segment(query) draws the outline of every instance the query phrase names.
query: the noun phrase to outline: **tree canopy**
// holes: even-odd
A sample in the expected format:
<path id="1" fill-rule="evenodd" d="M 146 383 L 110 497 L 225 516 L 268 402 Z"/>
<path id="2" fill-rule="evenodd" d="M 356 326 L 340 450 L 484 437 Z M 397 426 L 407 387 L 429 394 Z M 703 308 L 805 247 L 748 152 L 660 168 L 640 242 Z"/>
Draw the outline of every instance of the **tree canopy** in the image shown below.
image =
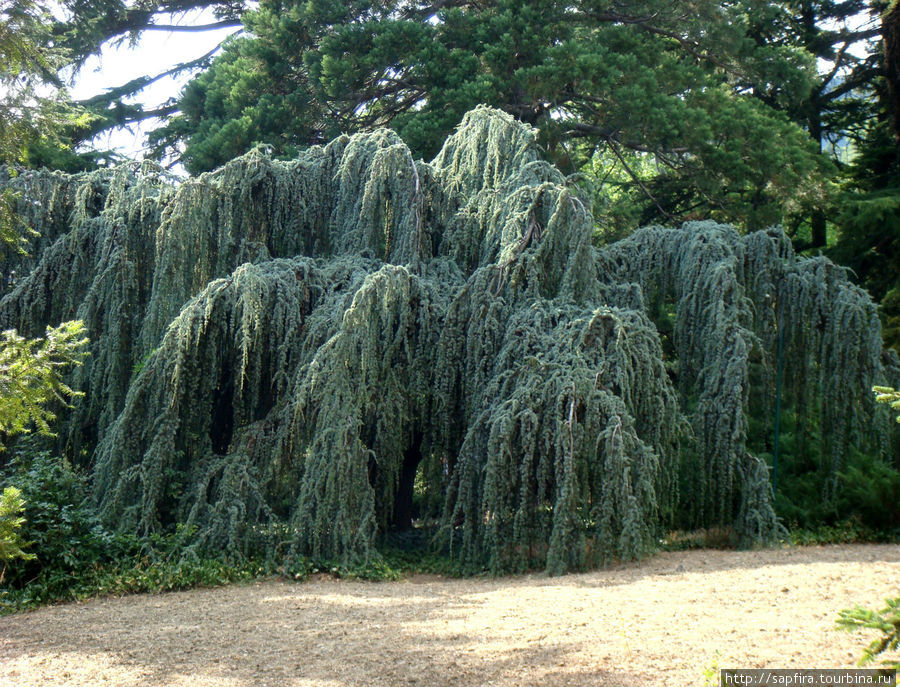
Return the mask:
<path id="1" fill-rule="evenodd" d="M 860 280 L 882 304 L 886 341 L 900 351 L 900 220 L 900 151 L 897 145 L 900 117 L 895 98 L 900 72 L 900 61 L 891 51 L 897 52 L 898 14 L 895 4 L 885 6 L 877 3 L 879 23 L 883 39 L 872 53 L 873 68 L 868 71 L 869 80 L 862 92 L 866 97 L 856 107 L 865 112 L 858 125 L 848 136 L 854 154 L 843 168 L 841 192 L 837 196 L 832 219 L 836 227 L 836 241 L 830 252 L 833 258 L 853 269 Z"/>
<path id="2" fill-rule="evenodd" d="M 583 171 L 600 190 L 594 197 L 595 216 L 607 236 L 622 235 L 639 223 L 709 217 L 755 228 L 783 221 L 798 248 L 823 248 L 842 229 L 833 202 L 843 197 L 825 182 L 866 134 L 878 108 L 871 86 L 896 63 L 879 46 L 891 43 L 890 14 L 879 0 L 833 0 L 680 4 L 529 1 L 524 3 L 406 0 L 385 3 L 265 1 L 253 6 L 240 2 L 148 2 L 133 6 L 113 0 L 102 3 L 66 2 L 69 18 L 54 23 L 53 34 L 79 61 L 106 41 L 135 40 L 145 31 L 199 31 L 241 25 L 240 36 L 208 54 L 110 88 L 83 103 L 96 117 L 74 135 L 80 140 L 106 128 L 156 116 L 167 120 L 152 136 L 157 156 L 183 161 L 194 172 L 207 171 L 263 142 L 285 156 L 338 135 L 391 125 L 419 155 L 432 156 L 464 111 L 487 102 L 538 128 L 550 157 L 564 171 Z M 149 107 L 134 99 L 140 89 L 168 75 L 203 70 L 180 98 Z"/>
<path id="3" fill-rule="evenodd" d="M 648 552 L 664 527 L 728 526 L 746 544 L 778 536 L 767 465 L 748 434 L 749 423 L 773 407 L 780 336 L 797 432 L 820 458 L 830 499 L 852 448 L 885 459 L 892 419 L 877 409 L 871 386 L 898 383 L 897 357 L 883 354 L 875 305 L 825 258 L 797 259 L 784 233 L 774 229 L 741 235 L 730 226 L 707 222 L 644 229 L 601 250 L 592 247 L 593 220 L 580 189 L 539 155 L 540 131 L 496 110 L 480 108 L 468 114 L 430 163 L 418 161 L 398 135 L 385 130 L 344 136 L 280 162 L 258 148 L 213 172 L 179 184 L 150 163 L 78 175 L 28 171 L 4 182 L 23 197 L 20 209 L 42 233 L 36 257 L 12 255 L 17 277 L 0 285 L 0 325 L 29 333 L 74 314 L 87 325 L 91 354 L 69 380 L 84 395 L 59 429 L 59 447 L 92 471 L 93 496 L 108 524 L 146 534 L 182 528 L 185 546 L 244 556 L 254 552 L 350 560 L 369 558 L 381 535 L 410 525 L 415 480 L 426 496 L 418 515 L 439 524 L 435 542 L 468 564 L 506 570 L 537 566 L 558 572 Z M 810 432 L 822 424 L 834 429 L 825 437 Z"/>
<path id="4" fill-rule="evenodd" d="M 639 223 L 710 217 L 756 228 L 782 220 L 799 248 L 821 248 L 856 230 L 843 231 L 835 203 L 844 197 L 825 182 L 869 133 L 869 123 L 887 100 L 873 97 L 872 85 L 883 78 L 896 83 L 896 61 L 882 45 L 894 45 L 890 7 L 877 0 L 831 0 L 684 4 L 577 2 L 480 3 L 463 1 L 399 0 L 391 3 L 266 1 L 251 5 L 241 2 L 156 1 L 130 6 L 120 0 L 89 3 L 68 0 L 66 18 L 54 21 L 52 33 L 78 63 L 105 43 L 137 38 L 145 31 L 196 31 L 241 26 L 242 36 L 199 58 L 112 87 L 83 103 L 96 117 L 72 135 L 81 141 L 104 129 L 158 116 L 168 121 L 152 135 L 157 155 L 184 161 L 193 172 L 207 171 L 263 142 L 285 156 L 338 135 L 390 125 L 422 156 L 431 156 L 465 110 L 487 102 L 539 128 L 551 159 L 566 172 L 581 170 L 601 189 L 595 196 L 595 216 L 607 236 L 622 235 Z M 204 68 L 182 97 L 149 107 L 134 99 L 142 88 L 166 76 Z"/>
<path id="5" fill-rule="evenodd" d="M 186 88 L 174 117 L 152 135 L 160 151 L 174 151 L 193 173 L 209 170 L 263 142 L 285 156 L 338 135 L 391 126 L 418 156 L 432 157 L 464 113 L 480 104 L 492 105 L 539 129 L 552 159 L 562 168 L 574 172 L 595 154 L 607 154 L 643 191 L 645 204 L 660 218 L 683 218 L 700 208 L 722 219 L 739 220 L 756 229 L 815 199 L 824 163 L 801 129 L 750 92 L 757 88 L 777 102 L 796 100 L 809 91 L 814 71 L 806 53 L 789 45 L 757 45 L 750 31 L 756 4 L 692 3 L 690 7 L 650 1 L 622 7 L 616 3 L 536 1 L 466 2 L 300 2 L 265 0 L 242 16 L 247 34 L 227 43 L 219 57 Z M 636 170 L 643 158 L 652 159 L 660 170 L 655 180 L 643 182 Z"/>

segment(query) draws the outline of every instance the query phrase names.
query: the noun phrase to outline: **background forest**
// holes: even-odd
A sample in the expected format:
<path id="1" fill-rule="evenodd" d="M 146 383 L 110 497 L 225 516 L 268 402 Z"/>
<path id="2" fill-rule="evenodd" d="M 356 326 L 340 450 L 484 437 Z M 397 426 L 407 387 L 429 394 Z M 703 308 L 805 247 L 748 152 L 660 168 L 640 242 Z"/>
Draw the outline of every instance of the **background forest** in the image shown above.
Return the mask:
<path id="1" fill-rule="evenodd" d="M 4 342 L 9 380 L 19 364 L 27 381 L 19 391 L 0 378 L 3 482 L 21 489 L 27 521 L 21 534 L 45 554 L 8 572 L 9 584 L 44 599 L 69 593 L 77 577 L 99 586 L 132 574 L 132 585 L 177 584 L 269 567 L 384 562 L 374 549 L 422 545 L 424 521 L 429 543 L 464 569 L 573 569 L 676 544 L 672 531 L 711 529 L 744 546 L 785 538 L 897 538 L 900 522 L 900 454 L 888 409 L 875 406 L 871 386 L 899 383 L 897 362 L 882 346 L 900 348 L 900 10 L 895 2 L 436 1 L 432 2 L 104 2 L 7 0 L 0 27 L 3 187 L 0 203 L 0 326 L 18 330 Z M 146 31 L 202 31 L 230 26 L 240 29 L 211 54 L 73 103 L 65 81 L 109 41 L 136 41 Z M 135 165 L 90 145 L 105 130 L 149 121 L 149 160 Z M 167 74 L 191 71 L 193 80 L 164 104 L 142 104 L 141 91 Z M 27 436 L 29 418 L 52 437 Z M 30 360 L 46 360 L 47 375 L 35 375 Z M 48 330 L 67 320 L 83 320 L 86 326 Z M 8 501 L 5 512 L 17 518 L 22 502 Z"/>

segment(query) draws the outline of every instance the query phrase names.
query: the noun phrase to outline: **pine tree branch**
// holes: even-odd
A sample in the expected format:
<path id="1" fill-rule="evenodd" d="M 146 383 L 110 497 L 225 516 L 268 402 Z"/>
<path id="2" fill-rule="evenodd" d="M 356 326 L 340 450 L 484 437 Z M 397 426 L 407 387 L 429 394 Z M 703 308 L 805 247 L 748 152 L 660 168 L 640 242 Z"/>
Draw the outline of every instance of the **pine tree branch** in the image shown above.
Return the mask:
<path id="1" fill-rule="evenodd" d="M 242 26 L 241 20 L 225 20 L 223 21 L 200 25 L 194 25 L 186 24 L 182 25 L 164 24 L 147 24 L 140 30 L 155 31 L 184 32 L 190 32 L 190 33 L 238 27 Z"/>
<path id="2" fill-rule="evenodd" d="M 117 87 L 110 88 L 105 92 L 80 101 L 76 104 L 85 107 L 97 107 L 134 94 L 153 83 L 165 78 L 178 75 L 186 71 L 202 67 L 223 47 L 221 42 L 203 55 L 195 59 L 175 65 L 171 68 L 152 76 L 141 76 Z"/>
<path id="3" fill-rule="evenodd" d="M 674 221 L 673 216 L 663 208 L 651 192 L 636 173 L 632 169 L 628 164 L 619 150 L 614 139 L 610 137 L 606 139 L 609 144 L 611 149 L 615 156 L 628 174 L 646 196 L 656 207 L 665 218 L 670 221 Z"/>
<path id="4" fill-rule="evenodd" d="M 577 136 L 597 137 L 606 140 L 614 139 L 620 145 L 628 149 L 638 152 L 650 153 L 655 155 L 666 154 L 684 154 L 690 152 L 689 148 L 682 146 L 677 146 L 669 148 L 655 148 L 633 141 L 624 141 L 618 138 L 619 130 L 615 128 L 603 127 L 579 121 L 567 121 L 560 124 L 562 129 L 573 133 Z"/>
<path id="5" fill-rule="evenodd" d="M 588 17 L 599 22 L 632 25 L 650 33 L 671 39 L 677 42 L 683 50 L 698 60 L 708 62 L 732 74 L 741 75 L 740 70 L 734 65 L 729 65 L 720 59 L 701 50 L 697 42 L 691 40 L 674 31 L 668 30 L 651 23 L 657 16 L 657 14 L 635 17 L 612 12 L 603 12 L 601 13 L 589 13 Z"/>

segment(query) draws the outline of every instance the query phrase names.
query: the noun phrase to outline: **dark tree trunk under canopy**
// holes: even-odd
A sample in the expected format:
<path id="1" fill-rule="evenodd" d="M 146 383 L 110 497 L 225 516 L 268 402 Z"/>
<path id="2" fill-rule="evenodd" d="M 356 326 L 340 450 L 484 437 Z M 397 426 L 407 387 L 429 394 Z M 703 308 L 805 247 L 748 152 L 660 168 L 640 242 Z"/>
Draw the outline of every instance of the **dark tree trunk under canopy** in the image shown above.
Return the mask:
<path id="1" fill-rule="evenodd" d="M 433 162 L 415 161 L 400 138 L 388 131 L 344 137 L 283 163 L 255 150 L 215 172 L 178 183 L 148 164 L 77 176 L 28 171 L 4 183 L 22 193 L 21 212 L 42 234 L 31 257 L 5 255 L 17 278 L 0 285 L 0 324 L 35 336 L 47 324 L 78 317 L 89 326 L 92 356 L 71 382 L 85 392 L 60 430 L 60 443 L 76 460 L 87 450 L 95 500 L 106 520 L 127 531 L 147 533 L 187 524 L 188 546 L 242 556 L 261 552 L 350 561 L 371 557 L 380 534 L 411 525 L 416 473 L 431 497 L 426 515 L 442 523 L 435 541 L 466 563 L 503 570 L 540 566 L 557 573 L 650 552 L 662 528 L 727 525 L 746 543 L 769 541 L 779 534 L 766 465 L 747 451 L 747 410 L 753 398 L 771 399 L 778 307 L 785 306 L 783 329 L 792 393 L 809 418 L 832 429 L 824 447 L 837 472 L 848 446 L 886 447 L 890 417 L 876 411 L 869 389 L 897 374 L 896 360 L 883 357 L 875 305 L 825 259 L 798 260 L 780 229 L 742 236 L 731 227 L 701 221 L 676 228 L 648 228 L 598 251 L 590 243 L 594 223 L 576 188 L 539 156 L 534 129 L 483 107 L 470 113 Z M 666 355 L 651 314 L 672 308 L 672 353 Z"/>

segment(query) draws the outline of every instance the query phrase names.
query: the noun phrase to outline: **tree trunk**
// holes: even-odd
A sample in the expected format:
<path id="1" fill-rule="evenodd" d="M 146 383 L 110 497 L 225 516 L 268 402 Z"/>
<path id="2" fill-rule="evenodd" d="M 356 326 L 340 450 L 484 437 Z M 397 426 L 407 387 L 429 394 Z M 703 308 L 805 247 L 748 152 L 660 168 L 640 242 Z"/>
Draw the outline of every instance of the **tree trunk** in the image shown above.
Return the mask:
<path id="1" fill-rule="evenodd" d="M 414 514 L 413 509 L 414 487 L 416 471 L 422 459 L 420 447 L 422 437 L 419 433 L 415 433 L 412 444 L 405 452 L 399 481 L 394 499 L 394 505 L 391 526 L 394 530 L 403 531 L 411 529 Z"/>
<path id="2" fill-rule="evenodd" d="M 889 106 L 891 113 L 895 138 L 900 144 L 900 3 L 894 2 L 882 16 L 882 34 L 884 45 L 884 72 L 889 90 Z"/>
<path id="3" fill-rule="evenodd" d="M 818 208 L 812 211 L 810 218 L 811 235 L 810 240 L 810 248 L 826 247 L 827 240 L 826 229 L 827 225 L 826 216 L 822 209 Z M 821 103 L 818 97 L 813 97 L 808 104 L 808 113 L 807 118 L 809 134 L 816 143 L 817 147 L 821 151 L 822 138 Z"/>
<path id="4" fill-rule="evenodd" d="M 827 224 L 825 212 L 820 209 L 817 209 L 812 212 L 810 219 L 811 229 L 811 240 L 810 247 L 814 248 L 821 247 L 825 247 L 827 243 L 827 234 L 826 230 Z"/>

